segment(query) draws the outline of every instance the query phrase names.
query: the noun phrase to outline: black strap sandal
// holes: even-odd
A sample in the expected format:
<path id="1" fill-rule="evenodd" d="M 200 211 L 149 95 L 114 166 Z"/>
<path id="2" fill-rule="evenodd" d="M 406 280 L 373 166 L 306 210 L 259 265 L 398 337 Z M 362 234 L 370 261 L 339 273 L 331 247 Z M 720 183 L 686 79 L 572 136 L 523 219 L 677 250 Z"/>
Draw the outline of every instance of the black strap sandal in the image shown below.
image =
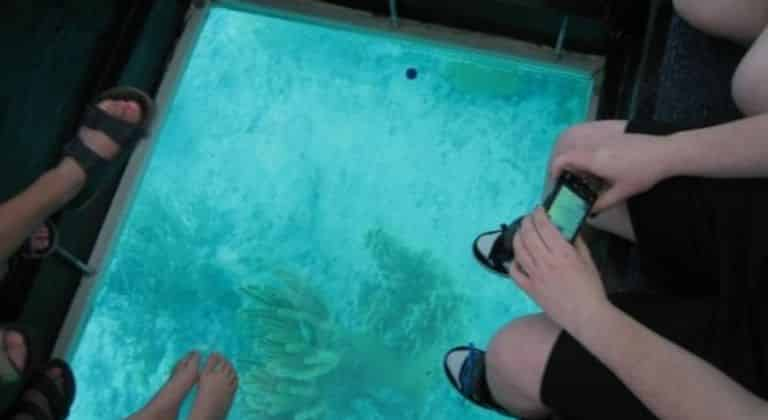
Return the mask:
<path id="1" fill-rule="evenodd" d="M 486 268 L 496 273 L 508 277 L 510 265 L 514 257 L 513 240 L 515 235 L 521 224 L 522 218 L 518 218 L 509 225 L 501 225 L 501 229 L 484 233 L 478 236 L 473 243 L 473 253 L 476 259 Z"/>
<path id="2" fill-rule="evenodd" d="M 117 87 L 109 90 L 100 95 L 93 104 L 88 106 L 82 121 L 82 126 L 101 131 L 120 147 L 119 155 L 111 160 L 106 160 L 94 152 L 77 136 L 64 147 L 64 156 L 72 157 L 83 169 L 88 174 L 88 184 L 76 199 L 67 206 L 71 209 L 80 210 L 90 204 L 107 183 L 107 179 L 116 174 L 130 155 L 130 151 L 139 140 L 146 137 L 154 116 L 154 102 L 147 94 L 137 89 L 129 87 Z M 132 123 L 122 120 L 107 113 L 97 106 L 101 102 L 107 100 L 122 100 L 135 102 L 141 109 L 142 118 L 138 123 Z M 107 169 L 112 169 L 107 173 Z"/>
<path id="3" fill-rule="evenodd" d="M 50 411 L 50 414 L 42 407 L 34 402 L 23 398 L 15 407 L 14 412 L 17 415 L 23 414 L 30 416 L 35 420 L 53 420 L 64 419 L 68 417 L 71 406 L 74 401 L 76 392 L 76 387 L 74 377 L 72 372 L 68 365 L 62 360 L 57 359 L 53 360 L 31 380 L 25 390 L 34 390 L 40 393 L 44 397 Z M 62 380 L 60 386 L 46 373 L 55 368 L 62 370 Z"/>
<path id="4" fill-rule="evenodd" d="M 34 249 L 31 238 L 28 238 L 21 247 L 17 254 L 18 257 L 24 259 L 31 259 L 33 260 L 46 258 L 54 253 L 59 240 L 58 230 L 55 224 L 49 219 L 44 222 L 44 225 L 47 229 L 49 233 L 49 245 L 43 249 Z"/>
<path id="5" fill-rule="evenodd" d="M 503 415 L 513 417 L 494 400 L 486 380 L 485 371 L 485 352 L 476 348 L 471 343 L 470 345 L 457 347 L 446 353 L 443 364 L 446 376 L 455 389 L 467 400 L 483 408 L 491 410 Z"/>
<path id="6" fill-rule="evenodd" d="M 33 246 L 31 237 L 27 238 L 18 250 L 7 261 L 7 268 L 6 276 L 12 276 L 24 262 L 30 260 L 38 260 L 46 258 L 54 253 L 58 242 L 58 230 L 55 225 L 51 220 L 46 220 L 44 224 L 48 230 L 49 234 L 49 245 L 44 249 L 37 249 Z"/>
<path id="7" fill-rule="evenodd" d="M 31 238 L 26 240 L 18 252 L 11 257 L 9 261 L 9 273 L 18 268 L 18 265 L 24 260 L 38 260 L 47 258 L 56 253 L 65 261 L 85 275 L 91 275 L 95 274 L 96 270 L 83 261 L 66 250 L 59 245 L 59 233 L 57 227 L 51 219 L 45 221 L 45 225 L 49 233 L 49 245 L 44 249 L 34 249 Z"/>

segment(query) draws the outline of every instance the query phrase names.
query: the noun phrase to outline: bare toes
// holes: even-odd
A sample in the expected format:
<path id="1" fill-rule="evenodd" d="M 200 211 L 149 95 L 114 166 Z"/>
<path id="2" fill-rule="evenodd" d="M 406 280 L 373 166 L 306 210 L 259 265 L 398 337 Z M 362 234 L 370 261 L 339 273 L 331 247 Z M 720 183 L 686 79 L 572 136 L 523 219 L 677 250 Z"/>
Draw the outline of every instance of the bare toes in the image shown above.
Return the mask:
<path id="1" fill-rule="evenodd" d="M 111 115 L 120 115 L 121 111 L 121 107 L 119 105 L 117 101 L 111 100 L 103 100 L 97 104 L 98 107 L 107 113 Z"/>
<path id="2" fill-rule="evenodd" d="M 208 359 L 205 369 L 205 373 L 210 374 L 215 372 L 217 368 L 217 367 L 221 361 L 221 356 L 217 353 L 213 353 Z"/>
<path id="3" fill-rule="evenodd" d="M 230 379 L 230 380 L 234 378 L 234 372 L 231 366 L 232 365 L 227 364 L 222 366 L 222 370 L 225 377 L 225 378 Z"/>
<path id="4" fill-rule="evenodd" d="M 187 365 L 197 365 L 199 361 L 200 355 L 198 352 L 194 351 L 190 352 L 185 361 L 186 366 Z"/>
<path id="5" fill-rule="evenodd" d="M 123 101 L 122 104 L 123 111 L 123 115 L 125 119 L 131 122 L 139 122 L 141 115 L 141 108 L 136 102 L 130 101 Z"/>

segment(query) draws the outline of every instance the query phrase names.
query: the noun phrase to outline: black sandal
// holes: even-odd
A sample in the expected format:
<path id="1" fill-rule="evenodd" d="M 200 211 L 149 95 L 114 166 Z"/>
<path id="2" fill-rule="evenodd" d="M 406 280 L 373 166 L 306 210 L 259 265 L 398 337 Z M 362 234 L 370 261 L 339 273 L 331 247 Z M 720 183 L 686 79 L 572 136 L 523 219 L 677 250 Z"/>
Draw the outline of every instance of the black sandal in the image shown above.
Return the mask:
<path id="1" fill-rule="evenodd" d="M 522 222 L 522 218 L 518 218 L 509 225 L 501 225 L 501 229 L 484 233 L 478 236 L 473 243 L 473 253 L 476 259 L 486 268 L 496 273 L 508 277 L 510 265 L 514 258 L 513 239 Z"/>
<path id="2" fill-rule="evenodd" d="M 36 250 L 33 246 L 31 237 L 26 240 L 16 255 L 20 258 L 30 260 L 37 260 L 46 258 L 54 253 L 59 240 L 58 230 L 55 224 L 49 219 L 44 222 L 44 226 L 46 227 L 49 233 L 49 245 L 45 248 Z"/>
<path id="3" fill-rule="evenodd" d="M 485 371 L 485 352 L 476 348 L 471 344 L 468 346 L 461 346 L 453 349 L 446 353 L 443 364 L 446 376 L 455 389 L 466 399 L 479 406 L 496 412 L 505 416 L 512 416 L 494 400 L 486 380 Z M 467 352 L 466 356 L 459 364 L 458 372 L 452 371 L 449 358 L 458 355 L 459 352 Z"/>
<path id="4" fill-rule="evenodd" d="M 98 155 L 84 143 L 82 139 L 76 137 L 64 147 L 64 156 L 72 157 L 88 175 L 88 182 L 84 191 L 67 207 L 80 210 L 92 202 L 106 184 L 106 179 L 115 174 L 123 166 L 119 162 L 127 160 L 131 150 L 139 140 L 146 137 L 154 116 L 154 102 L 147 94 L 137 89 L 129 87 L 117 87 L 109 90 L 100 95 L 87 109 L 83 118 L 81 126 L 101 131 L 121 148 L 115 159 L 107 160 Z M 141 120 L 136 123 L 131 123 L 115 117 L 100 109 L 97 105 L 104 100 L 122 100 L 135 102 L 141 109 Z M 107 173 L 106 166 L 112 170 Z"/>
<path id="5" fill-rule="evenodd" d="M 49 408 L 49 412 L 39 405 L 32 401 L 22 398 L 15 407 L 14 414 L 31 416 L 35 420 L 53 420 L 66 419 L 72 404 L 75 398 L 76 388 L 74 376 L 69 366 L 62 360 L 57 359 L 53 360 L 31 380 L 25 391 L 30 390 L 34 390 L 40 393 L 44 398 Z M 62 373 L 62 383 L 59 385 L 46 373 L 55 368 L 61 369 Z"/>
<path id="6" fill-rule="evenodd" d="M 54 253 L 58 240 L 58 230 L 53 222 L 50 219 L 43 222 L 49 233 L 49 245 L 45 248 L 36 250 L 32 243 L 31 236 L 26 239 L 18 250 L 8 259 L 6 276 L 10 276 L 14 274 L 25 261 L 32 260 L 40 260 L 48 257 Z"/>
<path id="7" fill-rule="evenodd" d="M 49 233 L 49 243 L 46 248 L 35 250 L 32 244 L 31 238 L 27 239 L 17 253 L 10 258 L 8 268 L 8 273 L 13 272 L 23 260 L 39 260 L 47 258 L 54 254 L 58 254 L 61 258 L 85 275 L 92 275 L 97 271 L 60 246 L 59 241 L 59 233 L 57 227 L 53 221 L 49 219 L 44 223 Z"/>

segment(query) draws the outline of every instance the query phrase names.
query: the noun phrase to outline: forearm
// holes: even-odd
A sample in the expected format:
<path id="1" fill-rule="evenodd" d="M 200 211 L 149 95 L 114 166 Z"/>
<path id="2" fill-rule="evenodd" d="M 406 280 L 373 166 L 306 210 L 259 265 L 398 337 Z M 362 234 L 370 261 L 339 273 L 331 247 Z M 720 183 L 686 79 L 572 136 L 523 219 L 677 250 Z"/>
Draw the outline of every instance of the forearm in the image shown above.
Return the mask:
<path id="1" fill-rule="evenodd" d="M 665 339 L 631 318 L 610 304 L 605 304 L 590 314 L 588 320 L 577 321 L 578 325 L 567 329 L 576 339 L 601 361 L 660 419 L 730 419 L 734 420 L 768 418 L 768 410 L 766 403 L 749 392 L 725 375 L 706 362 L 673 343 Z"/>
<path id="2" fill-rule="evenodd" d="M 709 128 L 681 132 L 671 136 L 665 144 L 660 157 L 664 162 L 665 176 L 692 176 L 722 178 L 735 178 L 768 177 L 768 114 L 764 114 Z"/>

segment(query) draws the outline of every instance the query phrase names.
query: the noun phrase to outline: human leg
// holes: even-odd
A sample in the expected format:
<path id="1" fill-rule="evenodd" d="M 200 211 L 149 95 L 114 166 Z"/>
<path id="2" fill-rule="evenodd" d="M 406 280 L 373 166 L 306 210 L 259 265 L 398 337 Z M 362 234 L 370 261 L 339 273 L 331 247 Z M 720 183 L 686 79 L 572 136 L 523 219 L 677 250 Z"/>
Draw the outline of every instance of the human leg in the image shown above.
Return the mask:
<path id="1" fill-rule="evenodd" d="M 768 24 L 768 4 L 763 0 L 673 0 L 676 11 L 688 22 L 699 29 L 710 34 L 723 37 L 747 45 L 754 41 Z"/>
<path id="2" fill-rule="evenodd" d="M 549 409 L 540 400 L 542 382 L 548 359 L 561 329 L 544 315 L 535 315 L 510 322 L 493 338 L 486 355 L 486 378 L 490 391 L 496 402 L 513 415 L 528 418 L 542 418 L 549 414 Z"/>
<path id="3" fill-rule="evenodd" d="M 6 417 L 15 420 L 41 420 L 46 419 L 55 420 L 67 418 L 71 407 L 75 399 L 76 390 L 75 379 L 69 366 L 61 360 L 53 360 L 29 382 L 22 396 L 15 406 L 12 413 Z"/>
<path id="4" fill-rule="evenodd" d="M 195 352 L 190 352 L 185 357 L 180 360 L 174 368 L 172 374 L 164 385 L 142 409 L 128 417 L 128 420 L 172 420 L 178 418 L 179 410 L 189 391 L 198 379 L 199 353 Z"/>
<path id="5" fill-rule="evenodd" d="M 545 315 L 536 315 L 518 319 L 511 322 L 498 333 L 491 342 L 488 352 L 484 352 L 471 345 L 457 347 L 446 353 L 444 360 L 444 369 L 449 381 L 460 394 L 477 405 L 506 415 L 521 416 L 528 418 L 539 418 L 549 414 L 549 410 L 540 401 L 540 387 L 547 360 L 560 330 Z"/>
<path id="6" fill-rule="evenodd" d="M 12 420 L 37 420 L 41 415 L 45 418 L 50 419 L 56 419 L 47 396 L 38 391 L 27 391 L 21 396 L 22 400 L 38 408 L 34 412 L 29 408 L 21 410 L 11 417 Z M 63 377 L 60 369 L 55 368 L 46 373 L 58 389 L 63 388 Z"/>
<path id="7" fill-rule="evenodd" d="M 238 384 L 238 376 L 231 363 L 222 356 L 215 353 L 210 356 L 200 377 L 199 388 L 189 419 L 194 420 L 225 420 L 231 407 Z"/>
<path id="8" fill-rule="evenodd" d="M 636 237 L 630 216 L 628 208 L 626 203 L 620 203 L 588 219 L 587 223 L 594 228 L 614 234 L 632 242 L 636 242 Z"/>
<path id="9" fill-rule="evenodd" d="M 735 102 L 744 114 L 753 115 L 768 112 L 768 88 L 766 84 L 768 72 L 768 3 L 763 0 L 712 0 L 708 1 L 692 0 L 674 0 L 675 8 L 681 16 L 694 26 L 707 33 L 724 37 L 751 47 L 737 69 L 732 82 L 732 91 Z"/>
<path id="10" fill-rule="evenodd" d="M 768 26 L 766 26 L 757 40 L 753 43 L 751 48 L 739 65 L 733 78 L 732 85 L 732 91 L 735 102 L 743 113 L 750 116 L 768 112 Z M 768 9 L 768 2 L 764 3 Z"/>
<path id="11" fill-rule="evenodd" d="M 77 194 L 85 181 L 85 175 L 72 159 L 64 159 L 57 167 L 45 173 L 28 188 L 10 200 L 0 205 L 0 260 L 6 260 L 14 253 L 36 228 L 42 225 L 43 221 Z"/>
<path id="12" fill-rule="evenodd" d="M 65 157 L 57 166 L 44 174 L 25 190 L 5 203 L 0 204 L 0 263 L 5 262 L 28 237 L 37 228 L 49 217 L 77 195 L 85 183 L 86 175 L 82 168 L 71 158 Z M 85 145 L 104 158 L 111 159 L 119 152 L 119 146 L 102 132 L 82 126 L 79 133 Z M 128 122 L 138 122 L 141 116 L 141 109 L 135 102 L 106 100 L 97 105 L 107 113 Z"/>
<path id="13" fill-rule="evenodd" d="M 761 356 L 753 354 L 751 340 L 741 328 L 731 338 L 722 334 L 729 328 L 726 324 L 715 321 L 724 308 L 717 298 L 695 298 L 691 299 L 653 294 L 623 294 L 610 296 L 613 305 L 651 330 L 685 350 L 707 362 L 752 390 L 759 388 L 753 362 Z M 548 362 L 542 385 L 541 401 L 563 418 L 599 420 L 615 419 L 630 420 L 649 420 L 657 418 L 650 411 L 616 375 L 569 334 L 564 332 L 558 339 Z"/>
<path id="14" fill-rule="evenodd" d="M 507 413 L 531 419 L 543 418 L 553 413 L 570 418 L 650 420 L 654 418 L 636 397 L 598 360 L 544 315 L 536 315 L 512 321 L 494 337 L 485 356 L 485 378 L 494 402 L 504 408 Z M 711 352 L 710 343 L 714 334 L 711 330 L 711 320 L 715 307 L 710 300 L 686 300 L 649 295 L 616 295 L 611 298 L 614 304 L 657 332 L 702 356 L 718 353 Z"/>

